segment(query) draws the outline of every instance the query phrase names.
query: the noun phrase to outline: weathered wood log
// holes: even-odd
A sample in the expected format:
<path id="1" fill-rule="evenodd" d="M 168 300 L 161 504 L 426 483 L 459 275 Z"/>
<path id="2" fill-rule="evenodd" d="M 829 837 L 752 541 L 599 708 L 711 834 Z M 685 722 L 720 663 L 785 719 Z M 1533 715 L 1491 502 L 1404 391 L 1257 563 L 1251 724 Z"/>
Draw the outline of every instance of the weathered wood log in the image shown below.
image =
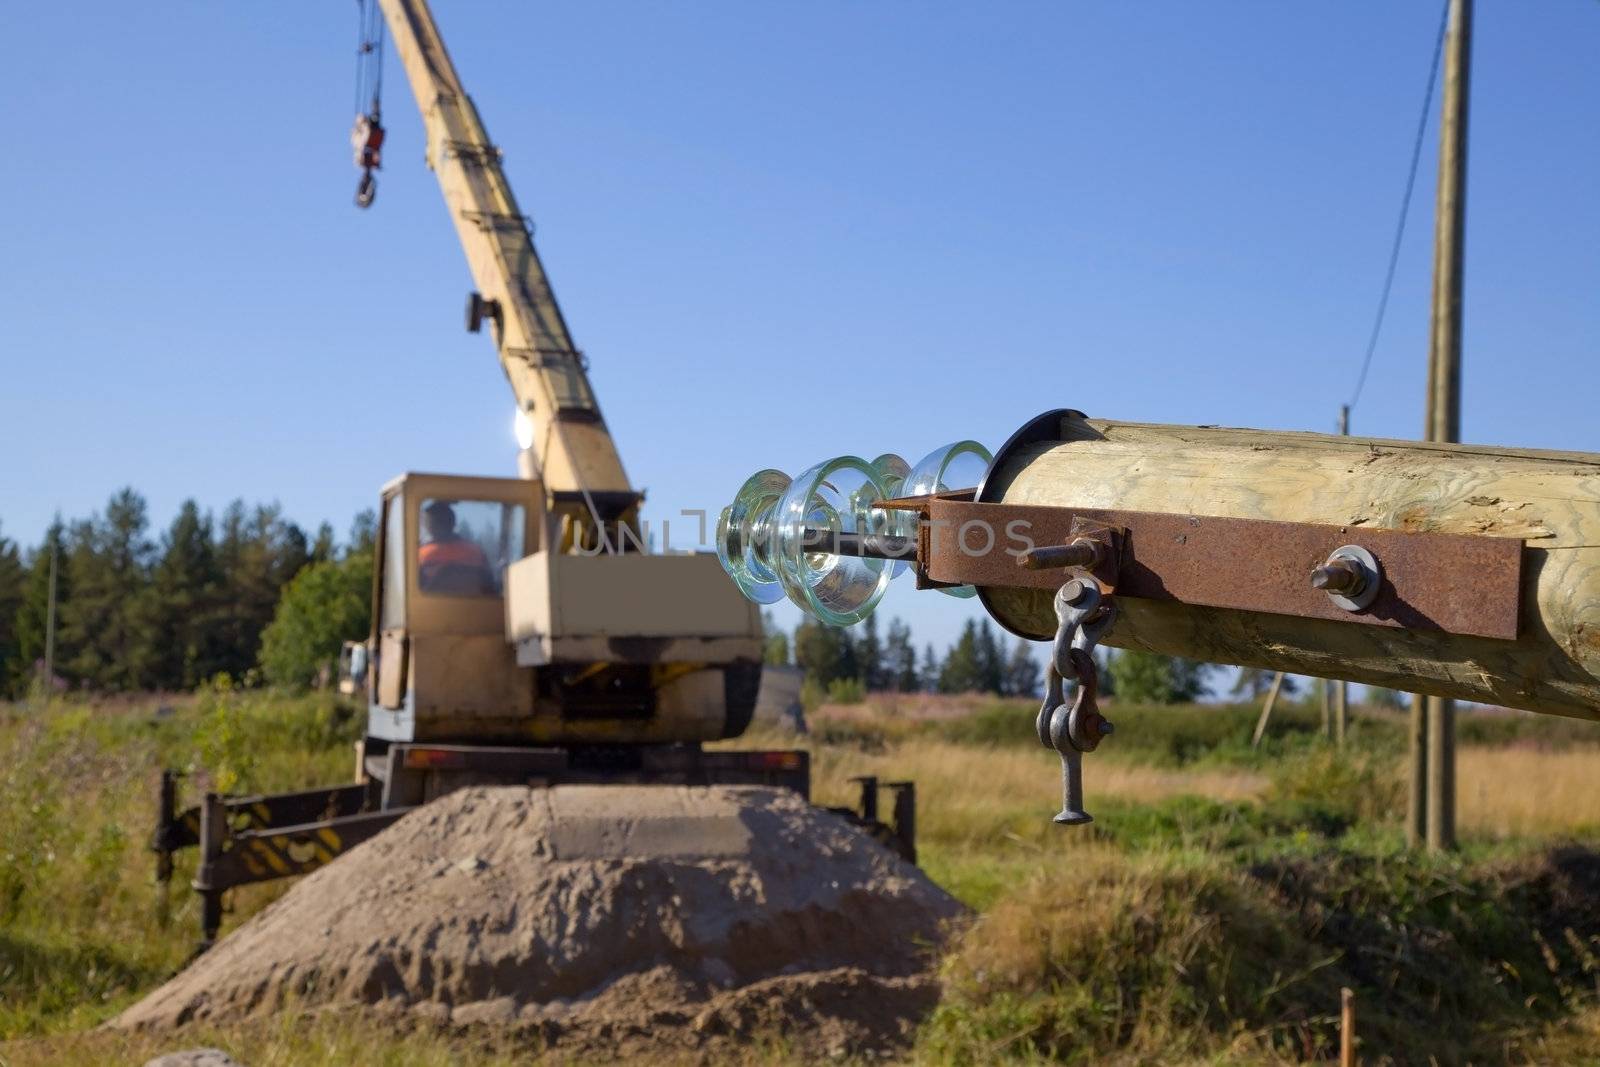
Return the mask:
<path id="1" fill-rule="evenodd" d="M 1519 636 L 1514 641 L 1120 597 L 1118 618 L 1105 641 L 1111 645 L 1216 662 L 1331 678 L 1584 718 L 1600 719 L 1600 455 L 1383 440 L 1315 434 L 1124 423 L 1064 416 L 1054 439 L 1016 445 L 997 456 L 983 499 L 1007 503 L 1273 520 L 1349 527 L 1356 542 L 1362 529 L 1441 532 L 1516 539 L 1524 543 Z M 1038 590 L 991 587 L 980 590 L 995 619 L 1017 632 L 1045 633 L 1055 628 L 1050 593 Z"/>

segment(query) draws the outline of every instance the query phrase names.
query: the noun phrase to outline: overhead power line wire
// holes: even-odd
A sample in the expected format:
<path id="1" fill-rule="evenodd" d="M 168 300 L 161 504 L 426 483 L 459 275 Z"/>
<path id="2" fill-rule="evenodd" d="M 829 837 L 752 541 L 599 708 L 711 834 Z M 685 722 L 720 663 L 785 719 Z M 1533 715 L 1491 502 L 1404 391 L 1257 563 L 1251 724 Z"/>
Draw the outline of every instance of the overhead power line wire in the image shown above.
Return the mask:
<path id="1" fill-rule="evenodd" d="M 1362 393 L 1380 336 L 1392 290 L 1411 203 L 1440 67 L 1440 61 L 1448 24 L 1449 0 L 1445 0 L 1435 44 L 1424 100 L 1415 135 L 1405 187 L 1380 298 L 1354 392 L 1347 407 L 1353 411 Z"/>

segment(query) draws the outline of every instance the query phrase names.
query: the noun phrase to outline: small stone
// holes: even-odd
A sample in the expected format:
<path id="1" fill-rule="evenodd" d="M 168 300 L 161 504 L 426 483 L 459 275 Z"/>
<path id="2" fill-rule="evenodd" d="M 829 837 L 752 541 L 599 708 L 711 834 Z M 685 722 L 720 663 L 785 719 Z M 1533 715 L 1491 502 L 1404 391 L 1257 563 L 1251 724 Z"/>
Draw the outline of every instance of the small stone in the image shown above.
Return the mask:
<path id="1" fill-rule="evenodd" d="M 243 1067 L 224 1051 L 216 1048 L 201 1048 L 170 1053 L 148 1060 L 144 1067 Z"/>

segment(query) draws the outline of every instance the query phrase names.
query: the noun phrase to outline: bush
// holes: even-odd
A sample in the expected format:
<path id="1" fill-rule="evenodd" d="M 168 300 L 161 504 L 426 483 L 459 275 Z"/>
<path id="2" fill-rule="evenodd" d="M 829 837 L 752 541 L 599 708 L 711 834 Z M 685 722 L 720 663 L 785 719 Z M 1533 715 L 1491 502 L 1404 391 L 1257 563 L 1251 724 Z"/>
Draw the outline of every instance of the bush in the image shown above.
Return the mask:
<path id="1" fill-rule="evenodd" d="M 1337 1004 L 1341 976 L 1330 958 L 1293 925 L 1255 882 L 1212 861 L 1185 865 L 1168 856 L 1125 857 L 1115 852 L 1084 853 L 1003 900 L 977 921 L 945 965 L 946 993 L 924 1037 L 941 1061 L 977 1063 L 1000 1056 L 1093 1063 L 1114 1052 L 1168 1062 L 1202 1052 L 1245 1031 L 1268 1035 L 1267 1041 L 1304 1054 L 1330 1048 L 1335 1038 L 1328 1008 Z"/>
<path id="2" fill-rule="evenodd" d="M 336 665 L 343 641 L 365 638 L 369 630 L 372 589 L 372 555 L 368 552 L 357 552 L 340 561 L 324 561 L 308 565 L 285 587 L 273 619 L 262 634 L 260 661 L 265 676 L 272 684 L 296 690 L 311 686 Z"/>
<path id="3" fill-rule="evenodd" d="M 1379 824 L 1396 820 L 1404 807 L 1406 785 L 1397 756 L 1388 754 L 1322 748 L 1303 752 L 1285 761 L 1276 772 L 1264 802 L 1287 821 L 1317 828 L 1326 833 L 1338 833 L 1355 824 Z"/>
<path id="4" fill-rule="evenodd" d="M 1120 698 L 1134 703 L 1167 704 L 1190 702 L 1202 696 L 1205 689 L 1204 676 L 1212 669 L 1212 665 L 1176 657 L 1125 649 L 1110 659 L 1109 668 L 1114 690 Z"/>
<path id="5" fill-rule="evenodd" d="M 983 1063 L 1000 1059 L 1080 1062 L 1322 1060 L 1336 1044 L 1340 986 L 1356 990 L 1363 1059 L 1401 1063 L 1528 1062 L 1541 1026 L 1594 1006 L 1600 953 L 1600 853 L 1570 846 L 1476 864 L 1450 859 L 1324 849 L 1241 864 L 1225 855 L 1169 852 L 1131 856 L 1101 848 L 1080 849 L 997 903 L 962 936 L 945 964 L 945 996 L 923 1033 L 923 1046 L 936 1062 Z"/>
<path id="6" fill-rule="evenodd" d="M 860 680 L 855 678 L 836 678 L 829 683 L 827 689 L 827 698 L 829 703 L 842 704 L 859 704 L 865 699 L 865 690 Z"/>

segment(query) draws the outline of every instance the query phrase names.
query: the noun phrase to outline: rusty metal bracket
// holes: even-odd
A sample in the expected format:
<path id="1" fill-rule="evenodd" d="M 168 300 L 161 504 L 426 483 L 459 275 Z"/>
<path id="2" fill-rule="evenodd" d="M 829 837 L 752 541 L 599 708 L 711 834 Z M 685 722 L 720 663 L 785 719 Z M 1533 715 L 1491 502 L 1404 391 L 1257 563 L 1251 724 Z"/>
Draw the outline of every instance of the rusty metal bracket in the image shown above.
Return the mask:
<path id="1" fill-rule="evenodd" d="M 1523 546 L 1518 539 L 1190 515 L 977 502 L 971 490 L 881 501 L 876 508 L 915 511 L 921 516 L 916 564 L 918 588 L 968 584 L 983 587 L 1056 589 L 1064 580 L 1061 567 L 1031 568 L 1023 563 L 1043 547 L 1067 546 L 1086 537 L 1106 547 L 1103 557 L 1084 570 L 1122 597 L 1175 601 L 1193 605 L 1511 640 L 1516 638 L 1520 622 Z M 1382 566 L 1377 588 L 1369 602 L 1352 609 L 1329 596 L 1311 580 L 1336 551 L 1359 546 Z"/>

